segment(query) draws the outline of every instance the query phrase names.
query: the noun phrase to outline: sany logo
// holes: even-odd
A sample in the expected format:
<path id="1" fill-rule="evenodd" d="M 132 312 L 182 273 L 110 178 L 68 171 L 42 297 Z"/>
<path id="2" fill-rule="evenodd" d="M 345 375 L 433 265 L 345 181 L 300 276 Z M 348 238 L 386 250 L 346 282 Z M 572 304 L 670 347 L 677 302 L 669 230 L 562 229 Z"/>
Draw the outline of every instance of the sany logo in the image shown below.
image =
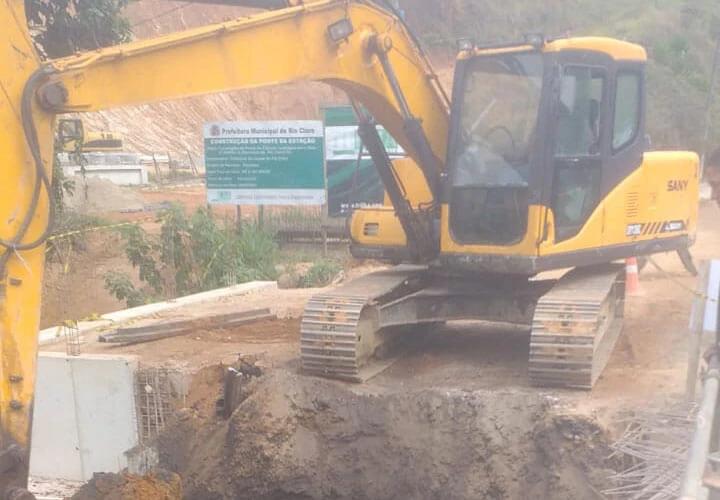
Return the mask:
<path id="1" fill-rule="evenodd" d="M 667 191 L 682 191 L 686 190 L 688 185 L 688 181 L 686 180 L 669 180 L 667 184 Z"/>

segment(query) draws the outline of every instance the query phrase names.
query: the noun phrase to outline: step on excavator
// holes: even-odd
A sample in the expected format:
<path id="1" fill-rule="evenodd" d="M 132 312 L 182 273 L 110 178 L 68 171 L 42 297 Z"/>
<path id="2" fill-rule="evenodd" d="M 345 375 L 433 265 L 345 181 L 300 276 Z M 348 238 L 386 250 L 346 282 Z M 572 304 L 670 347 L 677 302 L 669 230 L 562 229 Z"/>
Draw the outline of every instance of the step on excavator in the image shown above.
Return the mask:
<path id="1" fill-rule="evenodd" d="M 607 38 L 548 39 L 532 35 L 517 43 L 480 46 L 468 39 L 460 43 L 451 98 L 444 91 L 419 43 L 391 4 L 384 0 L 273 1 L 279 10 L 54 60 L 40 60 L 27 28 L 23 0 L 7 0 L 0 5 L 0 157 L 3 163 L 0 196 L 0 489 L 7 498 L 32 498 L 26 490 L 45 243 L 51 231 L 53 215 L 50 182 L 55 124 L 61 115 L 300 80 L 316 80 L 344 90 L 358 113 L 359 132 L 386 188 L 385 206 L 355 211 L 349 224 L 353 255 L 397 264 L 311 298 L 302 317 L 301 347 L 302 369 L 317 375 L 360 381 L 372 375 L 374 358 L 401 332 L 452 320 L 479 320 L 519 325 L 530 330 L 529 378 L 535 385 L 590 389 L 604 367 L 623 323 L 623 272 L 615 260 L 673 250 L 686 256 L 695 234 L 698 206 L 698 157 L 692 152 L 646 152 L 645 50 L 637 45 Z M 65 117 L 57 130 L 61 144 L 83 143 L 82 121 Z M 383 125 L 409 155 L 404 159 L 389 160 L 375 125 Z M 552 279 L 542 279 L 541 272 L 567 269 Z"/>

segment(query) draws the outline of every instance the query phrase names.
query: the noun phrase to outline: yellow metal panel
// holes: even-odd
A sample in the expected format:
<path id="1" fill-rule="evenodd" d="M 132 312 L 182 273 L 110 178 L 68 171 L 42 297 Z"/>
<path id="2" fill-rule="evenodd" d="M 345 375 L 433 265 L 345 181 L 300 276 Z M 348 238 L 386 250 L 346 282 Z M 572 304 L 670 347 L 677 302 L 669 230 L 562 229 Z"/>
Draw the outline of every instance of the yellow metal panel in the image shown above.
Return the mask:
<path id="1" fill-rule="evenodd" d="M 351 219 L 350 225 L 350 229 L 352 240 L 357 244 L 373 247 L 404 247 L 407 243 L 406 236 L 398 218 L 392 208 L 386 207 L 378 207 L 376 208 L 366 208 L 355 210 Z"/>
<path id="2" fill-rule="evenodd" d="M 44 246 L 31 251 L 11 252 L 4 274 L 0 269 L 0 421 L 2 449 L 13 443 L 18 444 L 24 452 L 28 453 L 37 352 L 37 334 L 40 317 L 41 284 L 44 266 Z M 20 112 L 21 97 L 24 85 L 29 76 L 38 68 L 39 62 L 27 32 L 23 0 L 7 0 L 0 4 L 0 99 L 0 155 L 2 159 L 2 179 L 0 183 L 0 238 L 9 239 L 15 234 L 22 218 L 29 206 L 34 182 L 34 167 L 24 136 Z M 36 124 L 45 159 L 52 158 L 52 118 L 36 109 Z M 35 239 L 42 233 L 47 224 L 48 199 L 44 193 L 25 240 Z M 17 485 L 24 485 L 26 470 L 2 476 L 0 488 L 6 486 L 8 480 Z M 49 174 L 51 162 L 46 163 Z M 8 251 L 0 248 L 0 254 Z"/>
<path id="3" fill-rule="evenodd" d="M 397 178 L 400 180 L 400 184 L 405 191 L 407 199 L 413 208 L 419 208 L 432 202 L 433 198 L 424 176 L 418 165 L 410 157 L 392 160 L 393 167 Z M 384 198 L 384 206 L 392 206 L 386 191 Z"/>
<path id="4" fill-rule="evenodd" d="M 686 234 L 693 236 L 696 230 L 699 197 L 698 156 L 691 152 L 653 152 L 645 154 L 642 165 L 618 185 L 601 201 L 579 233 L 575 237 L 554 244 L 554 231 L 549 231 L 547 240 L 541 246 L 539 255 L 549 255 L 665 238 Z M 663 225 L 680 220 L 687 227 L 682 231 L 662 232 Z M 628 225 L 641 225 L 640 234 L 629 234 Z M 552 212 L 548 218 L 548 227 L 553 228 Z"/>
<path id="5" fill-rule="evenodd" d="M 639 45 L 607 37 L 577 37 L 554 40 L 547 43 L 542 47 L 542 52 L 550 53 L 568 50 L 584 50 L 604 53 L 617 60 L 647 61 L 647 54 L 645 49 Z M 535 49 L 532 45 L 521 44 L 516 46 L 495 48 L 477 48 L 472 51 L 463 51 L 457 55 L 458 60 L 468 59 L 475 56 L 487 56 L 527 51 Z"/>
<path id="6" fill-rule="evenodd" d="M 441 206 L 441 253 L 471 254 L 480 255 L 484 254 L 501 255 L 535 256 L 538 251 L 538 243 L 542 233 L 542 227 L 546 210 L 542 205 L 530 205 L 528 212 L 528 228 L 523 239 L 516 244 L 507 246 L 497 245 L 470 245 L 462 244 L 454 240 L 449 223 L 449 207 L 446 203 Z"/>
<path id="7" fill-rule="evenodd" d="M 697 154 L 689 152 L 654 152 L 645 154 L 643 164 L 609 193 L 599 204 L 577 235 L 561 242 L 555 242 L 554 221 L 552 210 L 541 206 L 531 206 L 529 210 L 529 228 L 523 240 L 517 244 L 508 246 L 463 245 L 455 241 L 449 229 L 449 211 L 447 205 L 443 205 L 441 217 L 441 245 L 443 253 L 459 253 L 481 255 L 492 255 L 545 256 L 594 249 L 655 239 L 669 238 L 687 234 L 693 239 L 697 225 L 699 183 Z M 682 230 L 662 232 L 665 224 L 682 221 L 685 226 Z M 629 234 L 629 225 L 641 225 L 641 235 Z M 543 224 L 546 215 L 547 223 Z"/>
<path id="8" fill-rule="evenodd" d="M 476 56 L 487 56 L 529 51 L 535 48 L 531 45 L 517 45 L 517 46 L 494 48 L 486 48 L 478 47 L 471 51 L 463 51 L 458 54 L 457 59 L 460 60 L 469 59 Z"/>
<path id="9" fill-rule="evenodd" d="M 605 210 L 606 222 L 603 234 L 603 241 L 605 245 L 670 237 L 685 234 L 694 237 L 696 231 L 699 203 L 699 160 L 697 154 L 689 152 L 654 152 L 645 154 L 642 166 L 639 170 L 614 190 L 608 197 Z M 687 227 L 684 231 L 662 232 L 662 224 L 673 221 L 683 221 Z M 639 235 L 627 236 L 627 224 L 643 224 L 643 234 Z M 637 209 L 631 205 L 636 193 L 640 194 Z"/>
<path id="10" fill-rule="evenodd" d="M 567 50 L 584 50 L 600 52 L 607 54 L 617 60 L 647 61 L 647 54 L 645 50 L 642 46 L 635 44 L 611 38 L 601 37 L 576 37 L 556 40 L 546 44 L 543 49 L 544 52 L 557 52 Z"/>

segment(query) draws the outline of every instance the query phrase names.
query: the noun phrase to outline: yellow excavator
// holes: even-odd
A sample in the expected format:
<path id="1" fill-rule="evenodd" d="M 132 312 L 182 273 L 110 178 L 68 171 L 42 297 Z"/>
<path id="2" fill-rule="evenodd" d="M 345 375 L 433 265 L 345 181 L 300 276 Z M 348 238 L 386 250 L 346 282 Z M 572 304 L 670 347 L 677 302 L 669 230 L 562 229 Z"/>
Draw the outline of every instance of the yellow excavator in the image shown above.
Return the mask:
<path id="1" fill-rule="evenodd" d="M 72 154 L 81 151 L 84 153 L 89 152 L 119 152 L 123 151 L 123 142 L 122 137 L 118 132 L 104 131 L 87 131 L 83 128 L 77 129 L 82 123 L 72 119 L 61 119 L 58 123 L 58 130 L 64 133 L 71 131 L 75 137 L 82 137 L 82 144 L 77 140 L 71 139 L 65 134 L 65 138 L 61 145 L 63 152 Z"/>
<path id="2" fill-rule="evenodd" d="M 401 264 L 348 283 L 311 299 L 303 316 L 300 349 L 303 369 L 310 373 L 358 381 L 372 375 L 374 357 L 395 339 L 396 331 L 451 320 L 480 320 L 523 325 L 531 331 L 529 369 L 532 384 L 590 389 L 605 364 L 621 327 L 624 300 L 623 271 L 613 260 L 675 250 L 687 260 L 695 232 L 698 206 L 698 157 L 691 152 L 646 152 L 644 50 L 635 44 L 604 38 L 547 39 L 532 35 L 517 43 L 482 47 L 464 40 L 459 47 L 452 98 L 447 97 L 419 44 L 392 6 L 383 0 L 323 0 L 300 2 L 246 18 L 44 62 L 33 49 L 21 0 L 0 2 L 0 156 L 3 165 L 0 192 L 0 488 L 8 498 L 25 498 L 34 390 L 44 248 L 53 218 L 50 190 L 54 124 L 59 115 L 306 79 L 320 81 L 345 91 L 358 112 L 361 136 L 386 187 L 386 206 L 355 211 L 350 224 L 352 254 Z M 377 134 L 376 123 L 384 126 L 409 155 L 405 160 L 390 160 Z M 68 120 L 59 129 L 62 142 L 83 141 L 81 122 Z M 554 279 L 541 279 L 541 271 L 570 269 Z"/>

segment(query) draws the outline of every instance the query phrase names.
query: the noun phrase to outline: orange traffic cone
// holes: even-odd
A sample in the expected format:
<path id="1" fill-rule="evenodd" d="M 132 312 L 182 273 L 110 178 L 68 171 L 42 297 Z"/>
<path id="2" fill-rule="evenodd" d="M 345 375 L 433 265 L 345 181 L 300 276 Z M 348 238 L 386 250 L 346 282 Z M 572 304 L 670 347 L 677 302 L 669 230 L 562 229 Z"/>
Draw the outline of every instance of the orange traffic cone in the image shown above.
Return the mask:
<path id="1" fill-rule="evenodd" d="M 626 285 L 625 290 L 627 295 L 633 295 L 639 293 L 639 274 L 638 265 L 636 257 L 631 257 L 626 259 Z"/>

